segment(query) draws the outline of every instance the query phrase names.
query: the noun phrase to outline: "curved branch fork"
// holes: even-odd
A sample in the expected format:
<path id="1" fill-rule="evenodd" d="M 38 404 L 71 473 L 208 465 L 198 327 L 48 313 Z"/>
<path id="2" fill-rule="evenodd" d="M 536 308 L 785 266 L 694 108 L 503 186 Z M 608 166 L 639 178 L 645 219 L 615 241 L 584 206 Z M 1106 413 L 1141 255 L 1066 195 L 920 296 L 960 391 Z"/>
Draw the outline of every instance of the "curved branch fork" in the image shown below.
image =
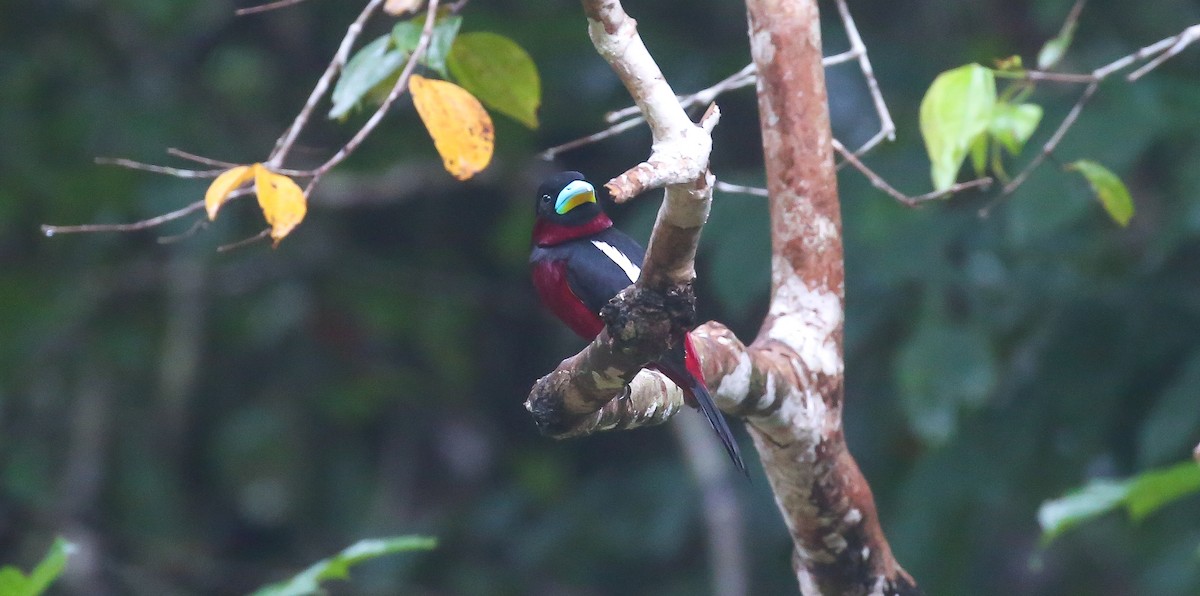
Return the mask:
<path id="1" fill-rule="evenodd" d="M 719 118 L 719 111 L 712 105 L 698 124 L 691 122 L 637 33 L 636 23 L 616 0 L 583 0 L 590 36 L 599 54 L 608 61 L 641 110 L 653 133 L 651 157 L 606 184 L 613 198 L 621 203 L 651 188 L 667 187 L 639 279 L 612 301 L 602 314 L 608 327 L 579 354 L 562 362 L 556 370 L 536 382 L 525 405 L 545 434 L 563 437 L 664 422 L 683 405 L 682 392 L 658 372 L 640 370 L 644 365 L 660 356 L 681 332 L 694 326 L 694 298 L 691 291 L 696 249 L 703 224 L 707 221 L 715 181 L 708 169 L 712 130 Z"/>
<path id="2" fill-rule="evenodd" d="M 660 373 L 640 369 L 648 362 L 658 357 L 680 332 L 694 324 L 695 300 L 689 283 L 671 288 L 664 293 L 634 285 L 621 292 L 600 312 L 607 326 L 591 344 L 578 354 L 563 361 L 557 369 L 537 382 L 525 404 L 541 431 L 546 434 L 560 438 L 584 435 L 599 431 L 623 429 L 663 423 L 683 405 L 682 391 Z"/>

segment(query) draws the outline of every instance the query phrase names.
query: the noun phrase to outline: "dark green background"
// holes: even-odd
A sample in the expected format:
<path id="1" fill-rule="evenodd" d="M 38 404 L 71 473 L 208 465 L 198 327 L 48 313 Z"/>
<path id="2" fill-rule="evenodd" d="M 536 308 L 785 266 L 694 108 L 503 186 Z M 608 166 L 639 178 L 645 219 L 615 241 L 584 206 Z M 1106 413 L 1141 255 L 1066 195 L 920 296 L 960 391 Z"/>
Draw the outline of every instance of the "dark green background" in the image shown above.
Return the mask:
<path id="1" fill-rule="evenodd" d="M 547 171 L 571 166 L 603 182 L 647 155 L 644 129 L 563 156 L 557 165 L 537 160 L 538 150 L 601 128 L 603 112 L 628 104 L 624 91 L 590 46 L 577 2 L 471 2 L 463 30 L 503 32 L 530 50 L 543 76 L 542 128 L 534 133 L 497 116 L 497 155 L 489 170 L 462 184 L 447 175 L 407 102 L 315 193 L 307 220 L 275 251 L 262 244 L 221 255 L 214 248 L 261 230 L 261 216 L 249 200 L 229 204 L 215 224 L 186 241 L 160 246 L 155 237 L 187 230 L 191 219 L 154 233 L 41 237 L 38 224 L 130 221 L 172 210 L 201 198 L 205 184 L 93 164 L 96 155 L 168 163 L 167 146 L 235 162 L 260 161 L 300 106 L 361 3 L 312 1 L 286 10 L 234 19 L 229 2 L 140 0 L 9 1 L 0 20 L 0 561 L 30 566 L 59 533 L 80 544 L 59 594 L 235 594 L 280 579 L 360 538 L 418 532 L 440 537 L 438 551 L 371 564 L 345 592 L 380 594 L 703 594 L 708 580 L 698 496 L 670 433 L 660 428 L 559 443 L 539 436 L 521 404 L 533 380 L 580 347 L 576 339 L 536 308 L 526 269 L 532 190 Z M 1139 210 L 1127 230 L 1110 223 L 1078 175 L 1061 173 L 1052 159 L 987 219 L 976 214 L 987 197 L 966 196 L 915 211 L 897 205 L 848 168 L 840 175 L 847 254 L 847 435 L 878 499 L 883 522 L 898 558 L 931 594 L 1195 594 L 1200 588 L 1200 508 L 1194 496 L 1137 525 L 1113 515 L 1038 549 L 1037 504 L 1097 476 L 1121 476 L 1186 459 L 1200 436 L 1200 48 L 1194 47 L 1133 86 L 1116 79 L 1104 85 L 1057 152 L 1059 161 L 1094 158 L 1124 177 Z M 898 141 L 875 150 L 868 162 L 907 193 L 928 190 L 928 167 L 915 120 L 922 92 L 940 70 L 1019 53 L 1030 63 L 1069 9 L 1069 0 L 851 3 L 898 127 Z M 702 317 L 721 319 L 749 340 L 764 309 L 768 269 L 765 202 L 751 196 L 717 195 L 698 267 Z M 677 92 L 707 87 L 748 62 L 744 8 L 736 2 L 629 2 L 627 6 Z M 1200 21 L 1200 4 L 1183 0 L 1140 2 L 1089 2 L 1063 70 L 1087 71 Z M 738 485 L 755 594 L 795 593 L 788 539 L 756 462 L 753 483 Z M 762 184 L 754 94 L 744 89 L 722 98 L 712 169 L 728 181 Z M 849 64 L 828 71 L 835 133 L 853 146 L 876 131 L 876 118 L 857 69 Z M 343 126 L 317 121 L 295 150 L 293 166 L 313 165 L 331 154 L 366 117 L 360 113 Z M 1079 87 L 1044 87 L 1035 96 L 1047 113 L 1031 152 L 1070 108 Z M 622 226 L 644 239 L 657 201 L 650 199 L 614 213 Z M 831 4 L 824 4 L 827 54 L 847 47 Z"/>

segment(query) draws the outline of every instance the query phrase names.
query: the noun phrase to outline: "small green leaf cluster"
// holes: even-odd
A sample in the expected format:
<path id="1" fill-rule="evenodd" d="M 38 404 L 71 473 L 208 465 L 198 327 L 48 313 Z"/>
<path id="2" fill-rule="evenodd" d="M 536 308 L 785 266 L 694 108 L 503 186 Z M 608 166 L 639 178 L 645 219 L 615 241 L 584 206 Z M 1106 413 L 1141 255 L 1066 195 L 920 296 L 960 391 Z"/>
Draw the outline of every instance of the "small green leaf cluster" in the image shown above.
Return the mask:
<path id="1" fill-rule="evenodd" d="M 459 33 L 463 19 L 457 15 L 441 15 L 435 22 L 428 47 L 418 63 L 444 79 L 452 79 L 490 108 L 514 119 L 533 130 L 538 126 L 537 112 L 541 98 L 541 86 L 538 71 L 528 53 L 512 40 L 504 36 L 488 32 Z M 396 23 L 391 32 L 364 45 L 346 64 L 332 94 L 331 119 L 343 119 L 364 103 L 379 104 L 394 85 L 405 63 L 418 46 L 423 28 L 424 15 Z"/>
<path id="2" fill-rule="evenodd" d="M 931 177 L 934 190 L 946 190 L 952 187 L 964 162 L 969 154 L 976 176 L 983 176 L 989 171 L 1003 182 L 1009 180 L 1004 163 L 1004 152 L 1011 158 L 1019 155 L 1040 124 L 1044 109 L 1038 104 L 1025 101 L 1034 90 L 1034 83 L 1026 75 L 1019 55 L 998 61 L 996 69 L 972 63 L 940 73 L 926 92 L 920 107 L 920 128 L 931 164 Z M 1080 160 L 1067 165 L 1065 169 L 1079 172 L 1086 179 L 1095 195 L 1111 218 L 1122 226 L 1127 225 L 1135 210 L 1128 191 L 1118 176 L 1094 161 Z M 1046 43 L 1038 57 L 1038 68 L 1050 68 L 1060 61 L 1074 36 L 1074 22 L 1070 21 L 1057 36 Z M 997 90 L 997 77 L 1011 80 L 1001 92 Z"/>
<path id="3" fill-rule="evenodd" d="M 1000 148 L 1017 157 L 1039 125 L 1043 114 L 1042 106 L 1022 101 L 1033 88 L 1025 81 L 1011 85 L 1001 94 L 997 94 L 996 77 L 998 71 L 975 64 L 969 64 L 941 73 L 935 80 L 925 95 L 920 107 L 920 127 L 931 163 L 931 175 L 935 190 L 944 190 L 953 186 L 961 165 L 969 153 L 977 175 L 983 175 L 989 168 L 1002 178 L 1006 178 Z M 1009 59 L 1007 68 L 1020 68 L 1020 61 Z"/>

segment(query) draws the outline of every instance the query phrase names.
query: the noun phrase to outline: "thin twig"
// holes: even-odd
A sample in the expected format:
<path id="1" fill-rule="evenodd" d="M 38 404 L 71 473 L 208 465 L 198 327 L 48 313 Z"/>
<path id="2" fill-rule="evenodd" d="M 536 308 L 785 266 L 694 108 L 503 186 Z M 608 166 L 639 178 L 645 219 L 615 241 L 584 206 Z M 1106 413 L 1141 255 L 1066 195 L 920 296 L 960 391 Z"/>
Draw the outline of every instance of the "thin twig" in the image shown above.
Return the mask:
<path id="1" fill-rule="evenodd" d="M 890 141 L 895 139 L 895 126 L 881 92 L 868 57 L 866 47 L 844 0 L 837 0 L 838 8 L 851 45 L 851 50 L 823 58 L 822 65 L 828 67 L 854 60 L 858 61 L 880 120 L 880 131 L 855 151 L 856 155 L 863 155 L 885 139 Z M 561 153 L 615 136 L 643 122 L 639 106 L 634 105 L 610 112 L 604 118 L 611 126 L 603 130 L 547 149 L 540 156 L 546 160 L 551 160 Z M 757 77 L 756 66 L 752 63 L 737 72 L 709 87 L 689 95 L 677 96 L 678 101 L 684 109 L 711 102 L 719 95 L 726 92 L 755 84 Z"/>
<path id="2" fill-rule="evenodd" d="M 42 225 L 41 232 L 48 237 L 59 234 L 105 232 L 130 232 L 155 227 L 178 219 L 205 208 L 205 201 L 201 200 L 175 211 L 136 222 L 120 224 L 87 224 L 70 226 Z"/>
<path id="3" fill-rule="evenodd" d="M 167 153 L 173 156 L 207 165 L 210 165 L 227 169 L 240 166 L 246 164 L 240 164 L 218 160 L 194 154 L 175 148 L 168 148 Z M 269 169 L 275 173 L 291 176 L 304 177 L 311 176 L 311 172 L 305 170 L 301 170 L 282 168 L 275 168 L 273 167 Z"/>
<path id="4" fill-rule="evenodd" d="M 942 190 L 937 190 L 917 196 L 909 196 L 899 191 L 892 186 L 882 177 L 869 168 L 851 152 L 837 139 L 832 139 L 832 145 L 835 151 L 847 162 L 866 176 L 873 186 L 889 195 L 906 206 L 915 207 L 927 201 L 943 198 L 962 191 L 974 188 L 985 190 L 993 183 L 992 177 L 985 177 L 957 184 Z"/>
<path id="5" fill-rule="evenodd" d="M 1087 84 L 1097 80 L 1093 74 L 1087 73 L 1062 73 L 1036 70 L 1010 71 L 994 70 L 995 76 L 1003 78 L 1019 79 L 1033 81 L 1045 81 L 1057 83 L 1080 84 Z"/>
<path id="6" fill-rule="evenodd" d="M 364 125 L 342 148 L 319 167 L 311 170 L 312 179 L 308 187 L 310 191 L 325 173 L 337 165 L 352 153 L 374 129 L 384 117 L 391 106 L 407 88 L 408 81 L 418 62 L 424 54 L 429 44 L 437 14 L 438 0 L 429 0 L 426 11 L 426 17 L 421 36 L 416 47 L 410 55 L 399 77 L 388 95 Z"/>
<path id="7" fill-rule="evenodd" d="M 1125 68 L 1133 63 L 1164 51 L 1168 51 L 1182 39 L 1190 38 L 1194 39 L 1200 32 L 1200 23 L 1189 27 L 1177 35 L 1169 37 L 1144 47 L 1133 53 L 1097 69 L 1091 73 L 1099 79 L 1103 79 L 1114 72 Z"/>
<path id="8" fill-rule="evenodd" d="M 743 194 L 765 197 L 769 196 L 768 190 L 764 188 L 746 186 L 734 184 L 718 180 L 714 185 L 714 190 L 728 193 Z"/>
<path id="9" fill-rule="evenodd" d="M 167 175 L 185 179 L 204 178 L 212 178 L 218 176 L 225 169 L 203 170 L 194 170 L 149 164 L 124 158 L 96 157 L 93 162 L 102 165 L 112 165 Z"/>
<path id="10" fill-rule="evenodd" d="M 168 148 L 166 151 L 168 155 L 210 166 L 227 169 L 241 165 L 235 163 L 218 160 L 194 154 L 175 148 Z"/>
<path id="11" fill-rule="evenodd" d="M 278 0 L 270 3 L 234 10 L 236 16 L 241 16 L 269 11 L 290 6 L 305 1 L 303 0 Z"/>
<path id="12" fill-rule="evenodd" d="M 1133 82 L 1160 65 L 1167 60 L 1179 53 L 1189 45 L 1200 39 L 1200 24 L 1190 27 L 1178 36 L 1177 41 L 1161 54 L 1127 76 L 1128 81 Z"/>
<path id="13" fill-rule="evenodd" d="M 752 63 L 708 88 L 689 95 L 678 96 L 677 99 L 685 110 L 695 105 L 709 103 L 718 95 L 727 91 L 754 84 L 756 70 Z M 611 124 L 633 116 L 640 116 L 640 108 L 635 105 L 611 112 L 605 115 L 605 121 Z"/>
<path id="14" fill-rule="evenodd" d="M 181 233 L 177 234 L 160 237 L 156 240 L 160 244 L 172 244 L 193 236 L 201 230 L 206 228 L 209 223 L 207 219 L 202 218 L 195 221 L 189 229 Z"/>
<path id="15" fill-rule="evenodd" d="M 228 244 L 217 247 L 217 252 L 223 253 L 249 245 L 265 239 L 269 237 L 272 228 L 266 228 L 256 235 Z"/>
<path id="16" fill-rule="evenodd" d="M 1041 152 L 1028 163 L 1017 176 L 1004 186 L 1000 195 L 997 199 L 983 208 L 980 213 L 984 217 L 996 203 L 1016 190 L 1028 177 L 1056 148 L 1069 129 L 1078 118 L 1084 106 L 1099 87 L 1100 81 L 1096 80 L 1089 84 L 1051 137 L 1043 146 Z"/>
<path id="17" fill-rule="evenodd" d="M 645 122 L 641 116 L 620 122 L 598 132 L 566 142 L 543 151 L 539 156 L 544 160 L 553 160 L 561 153 L 609 138 Z"/>
<path id="18" fill-rule="evenodd" d="M 880 120 L 880 132 L 875 135 L 857 150 L 855 154 L 861 156 L 874 147 L 885 138 L 889 141 L 895 141 L 895 127 L 881 92 L 868 57 L 866 47 L 860 36 L 845 0 L 837 0 L 837 7 L 853 52 L 856 56 Z"/>
<path id="19" fill-rule="evenodd" d="M 287 156 L 300 133 L 305 127 L 315 107 L 328 90 L 334 78 L 343 67 L 348 59 L 350 51 L 361 32 L 365 23 L 379 8 L 384 0 L 370 0 L 349 28 L 333 58 L 318 81 L 303 107 L 289 128 L 281 135 L 267 160 L 266 165 L 272 169 L 279 167 Z"/>

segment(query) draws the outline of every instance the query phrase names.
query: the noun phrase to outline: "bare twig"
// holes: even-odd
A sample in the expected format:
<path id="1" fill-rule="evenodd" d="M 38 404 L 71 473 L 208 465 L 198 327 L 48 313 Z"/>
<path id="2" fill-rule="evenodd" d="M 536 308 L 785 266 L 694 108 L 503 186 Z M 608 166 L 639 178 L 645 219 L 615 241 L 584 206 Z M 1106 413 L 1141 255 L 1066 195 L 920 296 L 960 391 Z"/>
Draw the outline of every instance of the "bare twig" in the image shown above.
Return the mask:
<path id="1" fill-rule="evenodd" d="M 160 237 L 156 240 L 160 244 L 172 244 L 190 237 L 194 235 L 201 230 L 206 228 L 208 224 L 208 219 L 197 219 L 189 229 L 182 233 Z"/>
<path id="2" fill-rule="evenodd" d="M 94 162 L 101 165 L 112 165 L 167 175 L 185 179 L 202 178 L 213 178 L 219 175 L 225 169 L 201 170 L 196 170 L 149 164 L 124 158 L 97 157 Z"/>
<path id="3" fill-rule="evenodd" d="M 1176 42 L 1156 57 L 1127 76 L 1128 81 L 1133 82 L 1160 65 L 1167 60 L 1176 55 L 1191 44 L 1200 39 L 1200 24 L 1190 27 L 1178 36 Z"/>
<path id="4" fill-rule="evenodd" d="M 190 153 L 176 148 L 168 148 L 167 153 L 173 156 L 203 164 L 217 167 L 227 169 L 244 165 L 215 159 Z M 311 172 L 305 170 L 301 170 L 282 168 L 270 168 L 273 172 L 290 176 L 303 177 L 311 176 Z"/>
<path id="5" fill-rule="evenodd" d="M 745 194 L 764 197 L 769 197 L 768 189 L 763 188 L 738 185 L 718 180 L 714 185 L 714 190 L 728 193 Z"/>
<path id="6" fill-rule="evenodd" d="M 105 232 L 130 232 L 155 227 L 179 219 L 197 211 L 204 210 L 205 202 L 201 200 L 175 211 L 136 222 L 120 224 L 88 224 L 68 226 L 46 225 L 41 226 L 42 233 L 48 237 L 59 234 Z"/>
<path id="7" fill-rule="evenodd" d="M 859 34 L 845 0 L 837 0 L 837 7 L 851 46 L 850 53 L 854 54 L 857 59 L 876 109 L 880 122 L 880 131 L 855 151 L 855 155 L 862 155 L 874 147 L 885 138 L 890 141 L 895 140 L 895 126 L 890 116 L 868 57 L 866 47 Z"/>
<path id="8" fill-rule="evenodd" d="M 1144 47 L 1133 53 L 1095 70 L 1091 73 L 1099 80 L 1138 61 L 1162 52 L 1172 52 L 1174 48 L 1181 40 L 1189 40 L 1178 49 L 1181 50 L 1197 38 L 1200 34 L 1200 23 L 1189 27 L 1180 33 Z"/>
<path id="9" fill-rule="evenodd" d="M 927 201 L 943 198 L 962 191 L 975 188 L 986 190 L 993 182 L 992 178 L 985 177 L 954 185 L 946 189 L 934 191 L 916 196 L 909 196 L 899 191 L 889 184 L 886 180 L 869 168 L 851 152 L 837 139 L 832 139 L 833 148 L 845 161 L 866 176 L 873 186 L 909 207 L 915 207 Z"/>
<path id="10" fill-rule="evenodd" d="M 692 94 L 676 97 L 683 109 L 688 109 L 696 105 L 706 104 L 711 102 L 719 95 L 724 92 L 755 84 L 755 65 L 751 63 L 737 72 L 710 87 Z M 611 112 L 605 115 L 605 121 L 611 124 L 633 116 L 638 122 L 642 121 L 639 107 L 635 105 Z"/>
<path id="11" fill-rule="evenodd" d="M 200 200 L 175 211 L 139 221 L 119 224 L 89 224 L 65 226 L 53 225 L 41 225 L 41 232 L 48 237 L 60 234 L 109 232 L 131 232 L 156 227 L 163 224 L 180 219 L 194 212 L 203 210 L 205 206 L 205 200 Z M 246 187 L 234 191 L 229 194 L 227 201 L 231 201 L 252 193 L 252 188 Z"/>
<path id="12" fill-rule="evenodd" d="M 644 119 L 639 116 L 618 123 L 598 132 L 549 148 L 540 154 L 541 158 L 548 161 L 554 159 L 561 153 L 609 138 L 643 123 Z"/>
<path id="13" fill-rule="evenodd" d="M 270 236 L 271 228 L 268 227 L 257 234 L 248 238 L 218 247 L 217 251 L 222 253 L 237 249 L 266 239 Z"/>
<path id="14" fill-rule="evenodd" d="M 281 165 L 301 132 L 304 128 L 317 104 L 327 91 L 334 78 L 343 67 L 348 59 L 350 51 L 361 32 L 364 24 L 379 8 L 384 0 L 370 0 L 349 28 L 333 58 L 318 81 L 306 102 L 291 125 L 279 139 L 267 160 L 266 165 L 273 169 Z"/>
<path id="15" fill-rule="evenodd" d="M 890 141 L 895 139 L 895 126 L 881 92 L 868 57 L 866 47 L 859 34 L 855 23 L 844 0 L 837 0 L 838 9 L 851 45 L 851 50 L 822 58 L 822 66 L 828 67 L 856 60 L 859 64 L 880 121 L 880 130 L 855 151 L 855 155 L 863 155 L 885 139 Z M 610 112 L 604 116 L 610 127 L 547 149 L 540 156 L 546 160 L 551 160 L 561 153 L 612 137 L 644 122 L 638 105 L 634 105 Z M 710 87 L 688 95 L 678 96 L 677 100 L 684 109 L 711 102 L 723 93 L 755 84 L 757 77 L 756 65 L 752 63 Z"/>
<path id="16" fill-rule="evenodd" d="M 275 1 L 260 5 L 235 10 L 234 15 L 241 16 L 269 11 L 286 7 L 297 4 L 305 0 L 277 0 Z"/>
<path id="17" fill-rule="evenodd" d="M 183 159 L 214 167 L 227 169 L 241 165 L 235 163 L 212 159 L 175 148 L 168 148 L 166 152 L 169 155 Z"/>

